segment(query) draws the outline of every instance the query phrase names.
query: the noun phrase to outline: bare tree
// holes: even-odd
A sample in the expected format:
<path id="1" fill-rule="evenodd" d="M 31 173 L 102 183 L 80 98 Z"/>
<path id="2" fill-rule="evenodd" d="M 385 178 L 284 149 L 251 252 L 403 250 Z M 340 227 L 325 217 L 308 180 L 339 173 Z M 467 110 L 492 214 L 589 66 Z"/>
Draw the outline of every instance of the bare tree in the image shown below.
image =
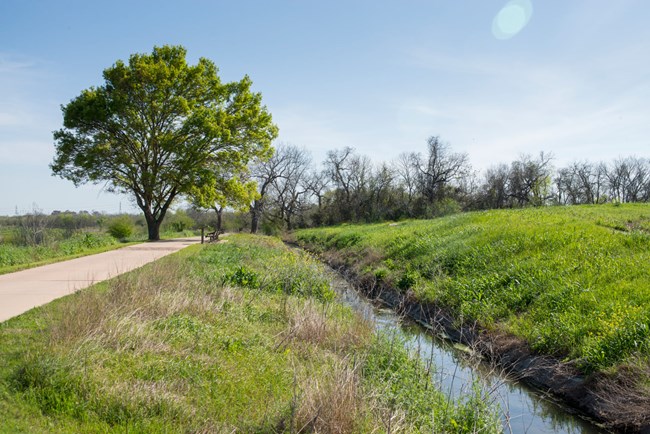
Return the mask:
<path id="1" fill-rule="evenodd" d="M 445 195 L 445 187 L 449 184 L 467 175 L 469 169 L 468 156 L 464 153 L 452 153 L 448 144 L 441 141 L 438 136 L 431 136 L 427 142 L 427 155 L 415 154 L 413 157 L 413 162 L 418 174 L 418 187 L 421 193 L 428 203 L 443 199 Z"/>
<path id="2" fill-rule="evenodd" d="M 48 228 L 49 224 L 48 218 L 36 204 L 34 204 L 31 212 L 21 216 L 19 220 L 20 224 L 19 237 L 22 245 L 33 246 L 45 243 L 46 239 L 46 229 Z"/>
<path id="3" fill-rule="evenodd" d="M 265 210 L 265 203 L 268 192 L 272 187 L 274 182 L 277 178 L 285 176 L 286 168 L 286 161 L 288 160 L 290 151 L 288 146 L 282 144 L 277 147 L 273 156 L 266 161 L 259 161 L 252 167 L 251 171 L 253 178 L 258 182 L 258 198 L 253 201 L 250 206 L 251 222 L 251 233 L 257 233 L 261 217 Z"/>
<path id="4" fill-rule="evenodd" d="M 332 202 L 333 212 L 337 215 L 331 219 L 334 221 L 347 221 L 358 220 L 363 214 L 362 204 L 367 193 L 369 179 L 371 175 L 371 163 L 368 157 L 355 154 L 353 148 L 347 147 L 340 150 L 336 150 L 328 152 L 326 161 L 324 162 L 326 175 L 327 174 L 334 188 L 334 197 Z"/>
<path id="5" fill-rule="evenodd" d="M 317 211 L 314 224 L 318 225 L 322 224 L 323 200 L 328 188 L 330 181 L 325 171 L 312 171 L 307 177 L 305 181 L 305 186 L 311 195 L 316 198 L 317 204 Z"/>
<path id="6" fill-rule="evenodd" d="M 650 182 L 650 168 L 648 164 L 648 160 L 642 158 L 631 156 L 633 157 L 628 157 L 618 164 L 624 165 L 626 169 L 624 171 L 625 175 L 624 184 L 624 202 L 642 202 L 647 200 L 648 185 Z"/>
<path id="7" fill-rule="evenodd" d="M 307 183 L 308 172 L 311 166 L 311 157 L 305 149 L 290 146 L 284 149 L 287 155 L 284 164 L 283 175 L 276 177 L 272 184 L 273 190 L 274 203 L 277 213 L 277 218 L 285 222 L 288 230 L 293 229 L 293 220 L 297 215 L 301 215 L 307 204 L 307 194 L 309 190 Z"/>
<path id="8" fill-rule="evenodd" d="M 257 233 L 262 215 L 267 211 L 269 204 L 274 210 L 277 218 L 284 221 L 291 227 L 292 219 L 302 206 L 301 200 L 307 191 L 304 183 L 311 161 L 310 157 L 305 150 L 292 145 L 283 144 L 278 146 L 273 156 L 268 161 L 260 162 L 252 168 L 252 173 L 258 184 L 258 198 L 250 205 L 251 223 L 251 233 Z"/>
<path id="9" fill-rule="evenodd" d="M 594 204 L 599 203 L 603 200 L 603 196 L 605 184 L 605 172 L 603 164 L 595 164 L 585 161 L 583 162 L 575 162 L 568 166 L 559 170 L 556 176 L 555 181 L 557 192 L 557 202 L 561 204 Z"/>
<path id="10" fill-rule="evenodd" d="M 530 205 L 539 206 L 544 204 L 547 200 L 551 198 L 550 192 L 550 188 L 552 168 L 551 165 L 552 155 L 540 151 L 538 158 L 534 159 L 529 155 L 522 155 L 519 160 L 514 161 L 511 165 L 510 173 L 508 182 L 509 188 L 509 195 L 519 206 Z"/>
<path id="11" fill-rule="evenodd" d="M 608 169 L 606 175 L 610 196 L 613 200 L 621 202 L 640 202 L 649 200 L 650 191 L 650 168 L 649 161 L 645 159 L 637 157 L 629 157 L 616 159 Z"/>
<path id="12" fill-rule="evenodd" d="M 483 184 L 480 189 L 480 195 L 479 202 L 481 208 L 504 208 L 509 205 L 508 183 L 510 176 L 510 171 L 508 166 L 504 163 L 491 167 L 485 172 Z"/>
<path id="13" fill-rule="evenodd" d="M 413 153 L 402 153 L 392 162 L 393 171 L 398 182 L 398 187 L 402 194 L 402 200 L 407 216 L 411 217 L 413 212 L 413 203 L 417 190 L 417 170 L 416 166 L 417 158 L 417 154 Z"/>
<path id="14" fill-rule="evenodd" d="M 394 190 L 394 184 L 395 174 L 391 166 L 385 163 L 381 163 L 371 174 L 368 184 L 368 198 L 369 206 L 367 207 L 368 213 L 367 220 L 372 221 L 390 217 L 393 212 L 396 200 L 396 196 Z"/>

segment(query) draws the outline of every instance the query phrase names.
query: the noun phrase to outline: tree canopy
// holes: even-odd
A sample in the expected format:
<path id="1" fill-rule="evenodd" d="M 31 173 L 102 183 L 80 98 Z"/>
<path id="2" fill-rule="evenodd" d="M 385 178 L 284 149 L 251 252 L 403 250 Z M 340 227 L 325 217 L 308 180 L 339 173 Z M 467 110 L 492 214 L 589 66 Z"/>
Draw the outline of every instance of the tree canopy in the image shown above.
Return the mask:
<path id="1" fill-rule="evenodd" d="M 219 174 L 240 173 L 253 158 L 266 158 L 272 154 L 271 142 L 278 134 L 270 114 L 261 102 L 261 94 L 250 91 L 252 83 L 248 75 L 236 82 L 221 83 L 216 65 L 211 61 L 202 57 L 194 67 L 187 64 L 185 48 L 178 46 L 154 47 L 152 54 L 133 54 L 127 64 L 119 60 L 103 73 L 104 85 L 83 90 L 78 96 L 62 107 L 64 117 L 63 128 L 55 132 L 56 152 L 51 168 L 54 174 L 73 181 L 75 185 L 105 182 L 108 190 L 130 193 L 144 214 L 148 227 L 150 240 L 159 239 L 160 224 L 174 199 L 181 195 L 196 194 L 197 190 L 216 191 L 227 182 L 227 191 L 250 190 L 250 186 L 236 186 L 239 178 L 225 179 Z"/>

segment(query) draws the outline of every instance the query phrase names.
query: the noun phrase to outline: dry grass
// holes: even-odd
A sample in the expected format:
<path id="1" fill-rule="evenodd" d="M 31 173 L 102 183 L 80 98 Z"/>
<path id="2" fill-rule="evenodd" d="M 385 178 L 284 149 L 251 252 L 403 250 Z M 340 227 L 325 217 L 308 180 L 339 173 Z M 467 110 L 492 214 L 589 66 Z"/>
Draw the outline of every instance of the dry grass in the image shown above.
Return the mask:
<path id="1" fill-rule="evenodd" d="M 62 304 L 58 310 L 52 312 L 49 319 L 52 344 L 63 345 L 81 341 L 100 341 L 103 345 L 117 350 L 125 344 L 126 336 L 130 346 L 148 341 L 147 323 L 153 319 L 169 317 L 177 313 L 185 313 L 193 316 L 204 317 L 219 311 L 223 304 L 242 298 L 240 294 L 229 288 L 222 288 L 212 291 L 206 291 L 198 281 L 194 280 L 180 261 L 160 261 L 151 265 L 145 272 L 122 275 L 117 277 L 110 283 L 106 292 L 84 291 L 77 293 L 73 302 Z M 151 349 L 138 347 L 143 350 Z"/>
<path id="2" fill-rule="evenodd" d="M 642 431 L 650 428 L 650 412 L 646 411 L 650 408 L 650 368 L 646 362 L 639 361 L 635 364 L 628 364 L 619 368 L 612 374 L 600 374 L 598 393 L 602 408 L 606 412 L 607 419 L 613 421 L 611 425 L 615 428 L 618 421 L 632 421 L 631 425 Z"/>
<path id="3" fill-rule="evenodd" d="M 309 378 L 302 387 L 302 393 L 299 406 L 296 415 L 296 424 L 297 432 L 302 433 L 309 432 L 319 434 L 338 434 L 360 432 L 360 421 L 364 421 L 368 413 L 367 402 L 364 398 L 359 376 L 356 367 L 347 360 L 341 360 L 336 362 L 324 376 Z"/>
<path id="4" fill-rule="evenodd" d="M 340 321 L 339 317 L 342 313 L 338 306 L 328 303 L 323 303 L 312 300 L 297 300 L 287 307 L 288 327 L 282 334 L 278 347 L 286 346 L 290 343 L 308 349 L 314 346 L 336 352 L 346 353 L 367 344 L 371 338 L 373 329 L 369 322 L 359 318 L 354 321 Z"/>

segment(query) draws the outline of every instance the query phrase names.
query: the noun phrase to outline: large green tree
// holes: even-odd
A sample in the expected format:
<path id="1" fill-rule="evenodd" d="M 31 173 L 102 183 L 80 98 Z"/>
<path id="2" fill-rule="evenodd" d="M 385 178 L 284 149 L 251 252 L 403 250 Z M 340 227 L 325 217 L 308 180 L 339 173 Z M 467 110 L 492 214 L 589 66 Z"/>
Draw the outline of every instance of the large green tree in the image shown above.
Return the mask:
<path id="1" fill-rule="evenodd" d="M 175 198 L 202 189 L 214 191 L 223 180 L 218 173 L 237 173 L 244 169 L 252 158 L 265 158 L 271 155 L 271 142 L 277 135 L 277 128 L 272 122 L 271 116 L 261 102 L 261 94 L 251 91 L 251 81 L 247 76 L 238 82 L 221 83 L 215 63 L 202 57 L 194 67 L 187 64 L 185 48 L 178 46 L 154 47 L 152 54 L 133 54 L 127 64 L 119 60 L 103 73 L 105 84 L 87 89 L 63 107 L 64 128 L 55 132 L 56 152 L 51 168 L 54 173 L 79 185 L 89 182 L 106 184 L 108 190 L 132 194 L 147 222 L 150 241 L 159 239 L 160 224 Z"/>

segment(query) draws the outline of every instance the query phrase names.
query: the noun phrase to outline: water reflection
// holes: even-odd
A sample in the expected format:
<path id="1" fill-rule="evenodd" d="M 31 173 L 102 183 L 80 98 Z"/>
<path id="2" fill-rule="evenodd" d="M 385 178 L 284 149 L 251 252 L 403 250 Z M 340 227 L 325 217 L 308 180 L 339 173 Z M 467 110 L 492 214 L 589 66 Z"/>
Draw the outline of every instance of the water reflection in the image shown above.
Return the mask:
<path id="1" fill-rule="evenodd" d="M 332 271 L 332 283 L 341 299 L 374 323 L 378 329 L 393 331 L 402 335 L 410 349 L 420 356 L 427 366 L 431 365 L 432 380 L 440 389 L 453 397 L 457 397 L 469 391 L 476 380 L 482 384 L 489 397 L 502 411 L 502 416 L 505 432 L 533 434 L 551 433 L 586 434 L 605 433 L 605 431 L 577 416 L 571 414 L 550 399 L 484 364 L 478 364 L 470 358 L 462 348 L 456 348 L 449 342 L 436 337 L 423 327 L 408 320 L 401 319 L 391 310 L 377 306 L 359 294 L 338 274 Z"/>

